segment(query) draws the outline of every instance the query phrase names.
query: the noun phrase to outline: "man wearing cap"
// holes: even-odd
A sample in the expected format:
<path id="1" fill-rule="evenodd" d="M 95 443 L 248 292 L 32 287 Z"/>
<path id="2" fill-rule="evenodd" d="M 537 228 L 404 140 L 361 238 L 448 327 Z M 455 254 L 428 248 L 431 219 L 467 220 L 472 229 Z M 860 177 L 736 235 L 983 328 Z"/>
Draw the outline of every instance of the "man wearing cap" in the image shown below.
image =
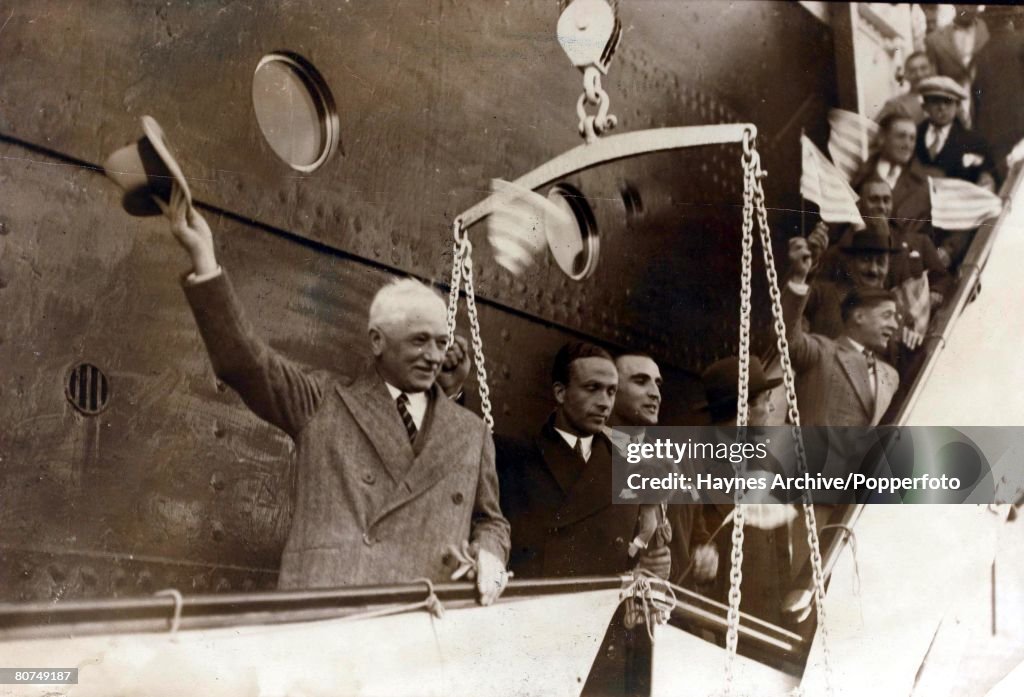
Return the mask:
<path id="1" fill-rule="evenodd" d="M 606 432 L 613 445 L 625 456 L 629 444 L 645 442 L 647 428 L 658 424 L 661 403 L 662 377 L 658 365 L 649 355 L 637 353 L 627 353 L 615 357 L 619 380 L 613 411 Z M 671 527 L 671 573 L 669 580 L 680 585 L 706 582 L 715 576 L 719 562 L 716 548 L 710 544 L 701 506 L 690 503 L 668 505 L 667 517 Z"/>
<path id="2" fill-rule="evenodd" d="M 890 113 L 897 113 L 905 115 L 914 120 L 915 124 L 919 124 L 926 118 L 922 106 L 922 98 L 917 88 L 921 80 L 934 75 L 934 69 L 928 55 L 923 51 L 915 51 L 907 57 L 904 66 L 904 75 L 909 83 L 908 91 L 887 101 L 879 112 L 876 121 L 880 121 Z"/>
<path id="3" fill-rule="evenodd" d="M 192 273 L 185 279 L 185 290 L 217 377 L 236 390 L 253 413 L 287 433 L 296 444 L 297 469 L 294 519 L 282 557 L 279 587 L 303 588 L 407 582 L 424 577 L 436 582 L 449 579 L 449 548 L 472 544 L 480 602 L 489 605 L 505 586 L 510 526 L 499 510 L 493 441 L 483 420 L 448 399 L 436 383 L 445 358 L 446 304 L 434 291 L 412 279 L 397 280 L 378 291 L 369 309 L 368 334 L 373 361 L 354 380 L 312 372 L 278 354 L 258 338 L 245 317 L 226 274 L 217 263 L 212 235 L 207 223 L 176 188 L 168 209 L 173 234 L 192 259 Z"/>
<path id="4" fill-rule="evenodd" d="M 637 526 L 639 506 L 612 503 L 612 443 L 603 431 L 612 411 L 619 380 L 614 361 L 607 351 L 587 342 L 568 342 L 555 355 L 552 371 L 552 392 L 556 406 L 536 437 L 527 440 L 496 436 L 501 508 L 512 525 L 510 567 L 518 577 L 541 577 L 618 574 L 628 571 L 635 564 L 667 579 L 671 565 L 670 550 L 665 546 L 642 551 L 633 559 L 628 552 Z"/>
<path id="5" fill-rule="evenodd" d="M 789 281 L 783 289 L 783 306 L 790 352 L 797 378 L 796 390 L 801 411 L 806 425 L 850 426 L 873 426 L 879 423 L 899 385 L 899 377 L 895 369 L 881 359 L 899 328 L 897 304 L 894 295 L 878 286 L 859 286 L 850 291 L 841 302 L 840 313 L 843 329 L 836 338 L 804 331 L 801 320 L 808 300 L 807 278 L 811 268 L 811 253 L 804 238 L 790 239 L 790 262 Z"/>
<path id="6" fill-rule="evenodd" d="M 967 98 L 966 90 L 949 77 L 937 76 L 922 80 L 919 89 L 923 97 L 926 120 L 918 126 L 915 153 L 916 157 L 927 170 L 935 171 L 936 175 L 967 180 L 991 191 L 995 191 L 994 164 L 989 146 L 980 136 L 966 128 L 957 117 L 958 105 Z"/>

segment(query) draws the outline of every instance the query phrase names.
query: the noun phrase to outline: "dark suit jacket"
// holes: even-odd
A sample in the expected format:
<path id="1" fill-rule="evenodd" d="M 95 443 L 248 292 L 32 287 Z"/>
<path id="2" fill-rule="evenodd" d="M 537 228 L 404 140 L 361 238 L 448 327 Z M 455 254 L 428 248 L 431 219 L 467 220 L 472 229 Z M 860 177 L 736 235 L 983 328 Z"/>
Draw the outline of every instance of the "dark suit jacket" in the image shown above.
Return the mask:
<path id="1" fill-rule="evenodd" d="M 951 24 L 934 31 L 926 37 L 925 42 L 926 51 L 938 75 L 945 75 L 962 84 L 969 84 L 972 80 L 972 69 L 979 52 L 989 39 L 989 33 L 984 21 L 979 18 L 975 20 L 975 42 L 971 64 L 965 65 L 962 61 L 953 39 L 955 25 Z"/>
<path id="2" fill-rule="evenodd" d="M 875 393 L 871 392 L 866 357 L 856 350 L 843 334 L 837 340 L 817 334 L 808 334 L 803 331 L 801 319 L 808 297 L 796 295 L 787 284 L 783 287 L 782 298 L 791 358 L 796 372 L 796 387 L 798 402 L 804 424 L 824 426 L 864 426 L 877 425 L 888 407 L 899 384 L 899 377 L 895 369 L 880 359 L 876 363 L 877 387 Z"/>
<path id="3" fill-rule="evenodd" d="M 527 440 L 496 436 L 497 462 L 502 509 L 512 525 L 510 567 L 518 577 L 540 577 L 620 574 L 628 572 L 633 563 L 628 556 L 628 546 L 634 535 L 639 510 L 636 504 L 612 504 L 612 444 L 604 434 L 595 434 L 591 458 L 585 463 L 553 428 L 553 419 L 549 419 L 535 438 Z"/>
<path id="4" fill-rule="evenodd" d="M 225 274 L 185 289 L 217 376 L 237 391 L 252 412 L 286 432 L 296 443 L 297 475 L 295 512 L 281 564 L 280 588 L 300 588 L 407 582 L 420 577 L 445 582 L 451 573 L 443 561 L 449 545 L 471 540 L 506 560 L 510 528 L 499 509 L 492 437 L 481 419 L 447 399 L 435 384 L 430 394 L 430 407 L 414 449 L 389 393 L 372 365 L 355 380 L 313 374 L 282 357 L 257 338 L 245 317 Z"/>
<path id="5" fill-rule="evenodd" d="M 995 175 L 994 163 L 989 146 L 981 136 L 965 128 L 957 118 L 951 125 L 946 142 L 934 158 L 930 156 L 926 143 L 926 136 L 929 125 L 927 121 L 919 124 L 915 152 L 915 156 L 926 170 L 934 169 L 936 175 L 967 180 L 976 184 L 983 171 Z M 965 160 L 971 160 L 971 165 Z"/>
<path id="6" fill-rule="evenodd" d="M 1024 35 L 1013 31 L 994 31 L 985 47 L 975 58 L 976 76 L 972 87 L 975 113 L 974 128 L 992 147 L 994 160 L 1001 179 L 1005 179 L 1007 172 L 1005 158 L 1017 142 L 1024 138 L 1024 108 L 1020 105 L 1024 91 Z"/>

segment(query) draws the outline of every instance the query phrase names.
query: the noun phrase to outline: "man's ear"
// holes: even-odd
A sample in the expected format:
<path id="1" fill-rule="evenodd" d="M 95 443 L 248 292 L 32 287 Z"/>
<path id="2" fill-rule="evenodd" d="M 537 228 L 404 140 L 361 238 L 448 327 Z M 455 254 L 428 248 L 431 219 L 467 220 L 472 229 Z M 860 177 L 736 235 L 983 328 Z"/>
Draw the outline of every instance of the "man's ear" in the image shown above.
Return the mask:
<path id="1" fill-rule="evenodd" d="M 560 382 L 555 382 L 553 385 L 553 394 L 557 404 L 560 406 L 564 405 L 566 390 L 566 386 Z"/>
<path id="2" fill-rule="evenodd" d="M 368 331 L 371 351 L 374 357 L 379 357 L 383 353 L 386 342 L 386 338 L 381 330 L 375 327 L 370 327 Z"/>

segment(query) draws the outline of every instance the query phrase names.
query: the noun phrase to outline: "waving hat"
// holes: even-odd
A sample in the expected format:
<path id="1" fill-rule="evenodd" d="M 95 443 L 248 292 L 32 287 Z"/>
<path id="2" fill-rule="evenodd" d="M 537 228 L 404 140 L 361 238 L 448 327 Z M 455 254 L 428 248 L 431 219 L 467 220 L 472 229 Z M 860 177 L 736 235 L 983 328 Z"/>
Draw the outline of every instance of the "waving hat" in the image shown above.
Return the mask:
<path id="1" fill-rule="evenodd" d="M 187 182 L 179 165 L 168 146 L 164 131 L 151 116 L 143 116 L 141 120 L 144 136 L 136 142 L 121 148 L 108 157 L 104 164 L 105 174 L 125 192 L 121 204 L 129 214 L 136 216 L 147 216 L 160 215 L 162 211 L 155 198 L 167 203 L 170 199 L 172 184 L 176 183 L 181 188 L 189 205 L 193 202 Z"/>

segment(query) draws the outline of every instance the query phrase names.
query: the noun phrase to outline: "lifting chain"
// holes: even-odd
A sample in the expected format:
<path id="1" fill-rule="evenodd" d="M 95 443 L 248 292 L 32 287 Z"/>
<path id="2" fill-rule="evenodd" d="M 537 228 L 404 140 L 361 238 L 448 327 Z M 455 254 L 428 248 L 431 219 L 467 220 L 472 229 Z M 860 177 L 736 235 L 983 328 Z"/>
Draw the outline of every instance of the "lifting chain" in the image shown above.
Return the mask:
<path id="1" fill-rule="evenodd" d="M 603 133 L 614 128 L 617 124 L 617 117 L 608 113 L 610 102 L 607 92 L 602 88 L 600 74 L 595 67 L 589 67 L 585 69 L 583 78 L 584 90 L 578 99 L 576 108 L 579 119 L 578 130 L 587 143 L 595 142 Z M 596 114 L 588 114 L 586 109 L 588 105 L 597 107 Z"/>
<path id="2" fill-rule="evenodd" d="M 752 216 L 755 210 L 766 271 L 788 410 L 788 419 L 791 424 L 799 474 L 806 473 L 806 453 L 800 431 L 800 419 L 795 388 L 795 373 L 791 362 L 782 308 L 780 287 L 775 265 L 762 180 L 765 174 L 751 133 L 744 138 L 742 163 L 744 175 L 743 244 L 741 288 L 741 312 L 738 411 L 737 424 L 742 427 L 747 425 L 748 411 L 750 296 L 751 255 L 753 223 Z M 832 694 L 831 665 L 824 605 L 824 585 L 823 566 L 815 515 L 809 495 L 806 491 L 802 503 L 812 566 L 817 624 L 821 637 L 826 694 Z M 736 551 L 737 537 L 742 544 L 743 534 L 736 535 L 736 528 L 742 525 L 741 509 L 737 491 L 737 513 L 734 525 L 730 603 L 728 616 L 726 694 L 731 694 L 733 679 L 733 662 L 737 646 L 739 590 L 742 575 L 735 570 L 742 562 L 742 550 Z M 736 607 L 733 611 L 734 594 Z"/>
<path id="3" fill-rule="evenodd" d="M 476 303 L 473 279 L 472 244 L 460 218 L 456 218 L 453 224 L 453 262 L 447 311 L 447 328 L 448 332 L 446 350 L 451 347 L 454 341 L 459 299 L 464 282 L 468 315 L 470 323 L 471 341 L 477 373 L 482 415 L 490 431 L 494 430 L 494 422 L 487 378 L 482 340 Z"/>

